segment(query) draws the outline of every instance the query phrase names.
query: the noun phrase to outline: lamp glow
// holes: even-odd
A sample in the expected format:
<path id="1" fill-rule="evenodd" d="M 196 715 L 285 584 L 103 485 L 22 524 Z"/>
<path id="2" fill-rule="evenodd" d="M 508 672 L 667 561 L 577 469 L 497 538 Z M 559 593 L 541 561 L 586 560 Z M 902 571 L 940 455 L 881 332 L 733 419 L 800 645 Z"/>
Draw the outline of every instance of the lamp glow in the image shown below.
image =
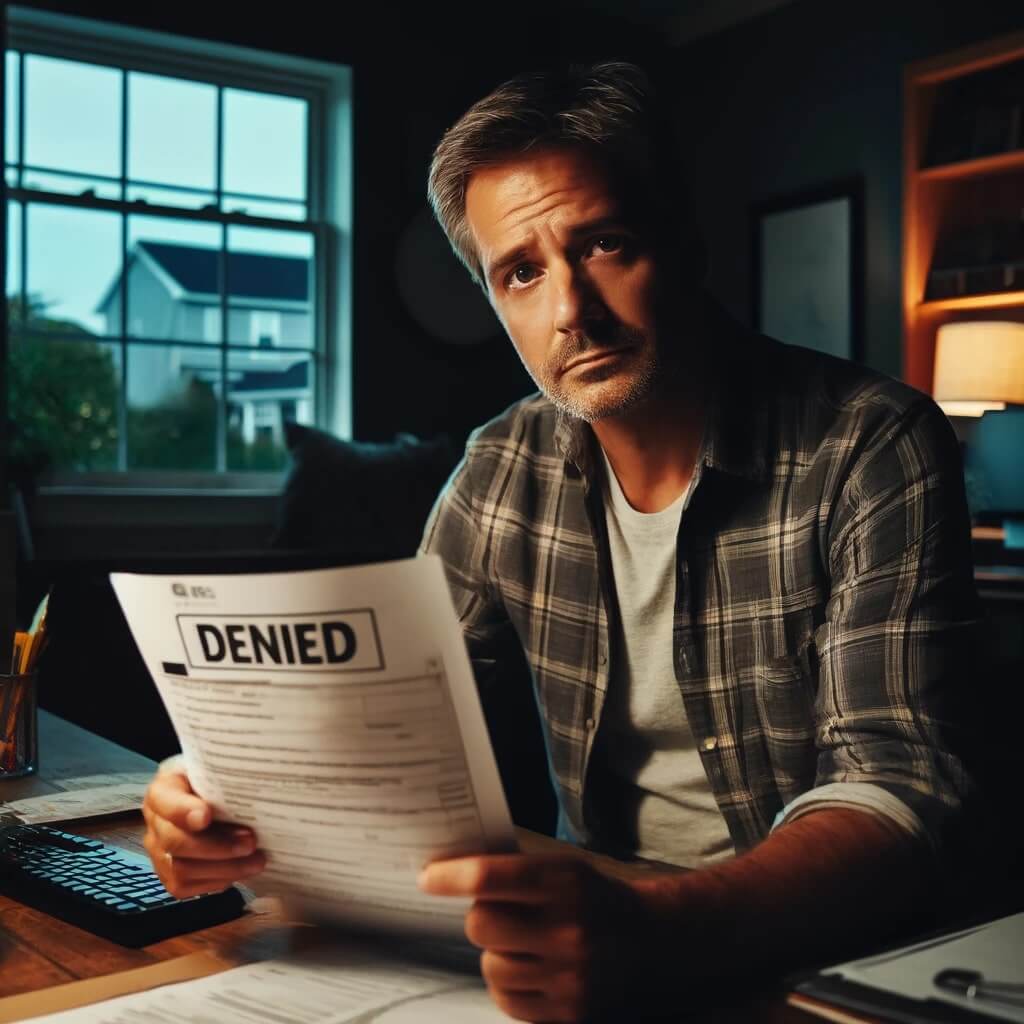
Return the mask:
<path id="1" fill-rule="evenodd" d="M 967 321 L 943 324 L 937 333 L 933 394 L 936 401 L 948 416 L 980 416 L 987 411 L 1003 410 L 1010 404 L 1024 404 L 1024 324 L 1007 321 Z"/>

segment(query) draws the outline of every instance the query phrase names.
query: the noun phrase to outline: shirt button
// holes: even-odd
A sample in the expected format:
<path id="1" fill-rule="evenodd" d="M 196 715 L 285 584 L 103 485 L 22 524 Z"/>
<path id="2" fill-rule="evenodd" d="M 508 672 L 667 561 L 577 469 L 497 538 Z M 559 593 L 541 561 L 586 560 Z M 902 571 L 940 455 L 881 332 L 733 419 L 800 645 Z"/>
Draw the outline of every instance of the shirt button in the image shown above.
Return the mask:
<path id="1" fill-rule="evenodd" d="M 701 744 L 701 750 L 708 752 L 715 750 L 718 744 L 718 739 L 714 736 L 709 736 Z"/>
<path id="2" fill-rule="evenodd" d="M 592 717 L 588 717 L 585 722 L 586 730 L 589 732 L 593 731 L 596 725 L 595 719 Z"/>
<path id="3" fill-rule="evenodd" d="M 607 654 L 605 650 L 601 649 L 598 655 L 598 661 L 600 665 L 605 665 L 607 662 Z"/>

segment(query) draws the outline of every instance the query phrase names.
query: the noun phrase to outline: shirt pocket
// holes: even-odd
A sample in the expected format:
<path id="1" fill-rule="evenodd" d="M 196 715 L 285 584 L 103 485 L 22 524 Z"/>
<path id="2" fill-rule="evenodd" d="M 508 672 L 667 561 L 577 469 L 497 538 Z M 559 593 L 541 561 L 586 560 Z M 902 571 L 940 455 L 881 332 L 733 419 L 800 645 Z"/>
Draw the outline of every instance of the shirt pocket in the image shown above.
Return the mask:
<path id="1" fill-rule="evenodd" d="M 759 614 L 756 664 L 753 678 L 755 702 L 763 741 L 780 794 L 786 803 L 814 785 L 818 753 L 816 744 L 818 671 L 814 632 L 824 606 L 814 603 L 782 611 Z"/>

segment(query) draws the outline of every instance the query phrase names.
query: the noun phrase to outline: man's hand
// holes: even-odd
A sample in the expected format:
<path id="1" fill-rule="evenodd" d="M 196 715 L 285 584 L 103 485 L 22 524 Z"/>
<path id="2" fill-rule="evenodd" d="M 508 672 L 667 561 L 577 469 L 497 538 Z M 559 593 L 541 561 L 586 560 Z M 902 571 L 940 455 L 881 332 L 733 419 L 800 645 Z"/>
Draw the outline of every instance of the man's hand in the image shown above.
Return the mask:
<path id="1" fill-rule="evenodd" d="M 160 880 L 175 897 L 182 898 L 223 890 L 232 883 L 259 873 L 265 866 L 266 856 L 256 848 L 255 836 L 251 829 L 212 822 L 212 807 L 194 793 L 185 775 L 174 770 L 157 773 L 147 790 L 142 810 L 147 825 L 144 844 Z"/>
<path id="2" fill-rule="evenodd" d="M 569 855 L 506 854 L 468 857 L 434 862 L 423 869 L 418 884 L 427 893 L 474 898 L 474 904 L 466 916 L 465 932 L 471 942 L 482 949 L 481 969 L 493 999 L 501 1010 L 516 1019 L 551 1022 L 576 1021 L 623 1008 L 652 971 L 663 948 L 653 909 L 644 894 L 643 882 L 631 883 L 608 877 L 583 860 Z"/>

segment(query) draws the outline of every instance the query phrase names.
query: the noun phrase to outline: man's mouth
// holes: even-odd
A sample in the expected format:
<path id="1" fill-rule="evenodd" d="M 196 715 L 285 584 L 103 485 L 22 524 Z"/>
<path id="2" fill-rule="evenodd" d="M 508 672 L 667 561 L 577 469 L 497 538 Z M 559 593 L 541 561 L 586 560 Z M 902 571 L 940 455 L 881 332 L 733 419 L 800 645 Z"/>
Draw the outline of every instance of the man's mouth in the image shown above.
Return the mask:
<path id="1" fill-rule="evenodd" d="M 572 360 L 563 368 L 563 372 L 567 372 L 575 368 L 598 363 L 618 355 L 626 351 L 629 346 L 621 346 L 615 348 L 590 351 L 583 355 L 579 356 Z"/>

